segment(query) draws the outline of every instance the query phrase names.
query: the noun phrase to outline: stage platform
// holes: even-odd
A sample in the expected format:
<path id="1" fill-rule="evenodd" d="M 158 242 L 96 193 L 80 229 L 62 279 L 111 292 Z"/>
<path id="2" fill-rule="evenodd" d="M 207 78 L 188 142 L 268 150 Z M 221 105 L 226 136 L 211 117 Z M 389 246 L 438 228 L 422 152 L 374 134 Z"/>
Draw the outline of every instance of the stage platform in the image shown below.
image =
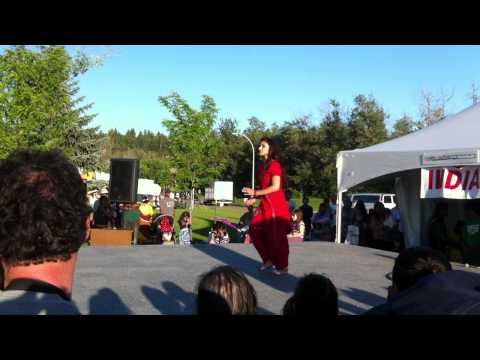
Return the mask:
<path id="1" fill-rule="evenodd" d="M 245 273 L 256 290 L 259 303 L 258 314 L 281 314 L 282 307 L 295 288 L 298 279 L 306 273 L 315 272 L 324 274 L 331 279 L 339 291 L 339 305 L 342 314 L 360 314 L 374 306 L 384 302 L 390 282 L 385 275 L 391 271 L 397 254 L 369 248 L 348 245 L 320 242 L 307 242 L 290 245 L 290 275 L 277 276 L 269 272 L 258 272 L 261 262 L 253 246 L 242 244 L 231 244 L 223 246 L 209 245 L 175 246 L 147 245 L 132 247 L 84 247 L 80 250 L 74 282 L 73 299 L 82 314 L 165 314 L 170 315 L 193 314 L 195 310 L 195 288 L 199 275 L 218 265 L 231 265 Z"/>

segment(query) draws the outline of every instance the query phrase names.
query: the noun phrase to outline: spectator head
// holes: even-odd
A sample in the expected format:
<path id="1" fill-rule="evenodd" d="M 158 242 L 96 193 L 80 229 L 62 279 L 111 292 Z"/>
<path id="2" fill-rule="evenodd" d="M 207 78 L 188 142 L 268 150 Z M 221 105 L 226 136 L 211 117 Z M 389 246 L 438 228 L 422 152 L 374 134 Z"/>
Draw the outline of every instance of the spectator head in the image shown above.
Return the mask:
<path id="1" fill-rule="evenodd" d="M 422 278 L 433 273 L 448 271 L 452 269 L 450 263 L 445 255 L 440 251 L 426 247 L 414 247 L 403 250 L 398 256 L 395 261 L 392 274 L 392 285 L 389 289 L 389 297 L 397 293 L 412 287 Z"/>
<path id="2" fill-rule="evenodd" d="M 325 211 L 326 211 L 327 207 L 327 204 L 324 202 L 323 202 L 319 204 L 319 208 L 318 212 L 321 213 Z"/>
<path id="3" fill-rule="evenodd" d="M 199 282 L 197 292 L 197 313 L 201 315 L 253 315 L 256 313 L 257 301 L 255 290 L 245 276 L 240 272 L 229 266 L 219 266 L 210 271 L 202 276 Z"/>
<path id="4" fill-rule="evenodd" d="M 100 198 L 100 206 L 103 207 L 108 207 L 110 205 L 109 200 L 107 196 L 102 195 Z"/>
<path id="5" fill-rule="evenodd" d="M 2 262 L 7 266 L 22 266 L 47 262 L 68 261 L 78 250 L 88 236 L 89 230 L 89 217 L 91 210 L 87 203 L 86 188 L 77 169 L 64 155 L 57 151 L 22 150 L 14 152 L 0 164 L 0 188 L 9 190 L 0 192 L 0 254 L 2 254 Z"/>
<path id="6" fill-rule="evenodd" d="M 351 208 L 352 206 L 352 202 L 350 198 L 349 197 L 345 197 L 345 199 L 343 199 L 343 203 L 346 208 Z"/>
<path id="7" fill-rule="evenodd" d="M 312 273 L 300 278 L 293 296 L 288 300 L 283 309 L 283 315 L 329 316 L 334 317 L 338 315 L 338 294 L 335 286 L 328 278 L 322 275 L 314 273 Z"/>
<path id="8" fill-rule="evenodd" d="M 377 212 L 381 214 L 384 214 L 385 210 L 385 207 L 383 203 L 379 202 L 375 202 L 374 207 L 375 212 Z"/>
<path id="9" fill-rule="evenodd" d="M 294 212 L 293 215 L 293 219 L 294 221 L 299 223 L 299 222 L 303 221 L 303 213 L 301 209 L 297 208 Z"/>
<path id="10" fill-rule="evenodd" d="M 183 226 L 182 220 L 183 221 L 187 219 L 190 218 L 190 214 L 189 211 L 183 211 L 178 220 L 178 224 L 181 226 L 179 227 Z"/>
<path id="11" fill-rule="evenodd" d="M 355 208 L 366 212 L 366 208 L 365 204 L 363 200 L 359 199 L 360 200 L 356 201 Z"/>
<path id="12" fill-rule="evenodd" d="M 226 225 L 223 223 L 219 221 L 216 221 L 213 226 L 213 231 L 219 236 L 224 236 L 226 233 Z"/>

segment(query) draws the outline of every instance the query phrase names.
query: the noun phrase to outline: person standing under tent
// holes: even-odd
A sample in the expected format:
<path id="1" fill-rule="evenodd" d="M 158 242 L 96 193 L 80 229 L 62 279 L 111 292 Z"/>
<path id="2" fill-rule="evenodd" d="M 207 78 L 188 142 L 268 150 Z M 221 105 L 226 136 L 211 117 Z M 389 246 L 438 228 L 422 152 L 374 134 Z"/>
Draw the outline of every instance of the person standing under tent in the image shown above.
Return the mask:
<path id="1" fill-rule="evenodd" d="M 288 273 L 288 264 L 289 248 L 287 235 L 291 229 L 291 217 L 285 195 L 282 189 L 283 177 L 283 171 L 279 159 L 279 154 L 278 149 L 272 139 L 265 137 L 260 140 L 260 144 L 258 148 L 259 155 L 263 163 L 259 167 L 258 175 L 259 185 L 260 189 L 254 189 L 246 187 L 242 189 L 243 193 L 252 197 L 246 201 L 245 206 L 252 206 L 255 202 L 256 198 L 260 198 L 260 205 L 255 211 L 249 231 L 250 236 L 255 247 L 261 256 L 263 262 L 260 271 L 274 267 L 274 272 L 278 275 Z"/>
<path id="2" fill-rule="evenodd" d="M 304 224 L 305 224 L 305 240 L 310 240 L 310 234 L 312 225 L 313 209 L 309 204 L 309 199 L 308 197 L 304 195 L 302 202 L 303 204 L 300 208 L 302 212 Z"/>

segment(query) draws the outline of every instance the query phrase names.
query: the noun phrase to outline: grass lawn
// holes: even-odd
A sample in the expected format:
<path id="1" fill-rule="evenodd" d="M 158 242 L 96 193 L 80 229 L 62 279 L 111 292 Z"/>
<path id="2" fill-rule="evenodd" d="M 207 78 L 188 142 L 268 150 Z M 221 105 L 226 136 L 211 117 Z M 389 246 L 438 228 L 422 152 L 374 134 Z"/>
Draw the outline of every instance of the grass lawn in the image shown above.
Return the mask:
<path id="1" fill-rule="evenodd" d="M 208 233 L 213 224 L 215 217 L 227 219 L 234 224 L 238 224 L 240 218 L 246 211 L 246 207 L 236 206 L 226 206 L 222 207 L 197 205 L 193 210 L 192 219 L 192 234 L 193 240 L 198 240 L 207 241 L 208 237 Z M 179 229 L 178 220 L 184 209 L 177 208 L 175 212 L 175 228 L 178 235 Z M 231 242 L 239 242 L 239 238 L 236 231 L 227 227 Z"/>

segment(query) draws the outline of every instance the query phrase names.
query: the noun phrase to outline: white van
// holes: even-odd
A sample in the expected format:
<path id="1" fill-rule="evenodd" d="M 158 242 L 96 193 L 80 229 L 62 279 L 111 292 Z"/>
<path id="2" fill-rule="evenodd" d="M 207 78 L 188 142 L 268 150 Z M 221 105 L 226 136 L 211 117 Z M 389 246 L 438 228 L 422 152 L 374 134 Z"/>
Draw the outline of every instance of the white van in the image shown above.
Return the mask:
<path id="1" fill-rule="evenodd" d="M 375 202 L 379 202 L 383 203 L 384 207 L 390 209 L 394 208 L 396 205 L 396 194 L 372 193 L 358 193 L 356 194 L 352 194 L 350 198 L 351 198 L 352 206 L 353 208 L 358 200 L 362 200 L 364 203 L 367 210 L 373 209 Z"/>

